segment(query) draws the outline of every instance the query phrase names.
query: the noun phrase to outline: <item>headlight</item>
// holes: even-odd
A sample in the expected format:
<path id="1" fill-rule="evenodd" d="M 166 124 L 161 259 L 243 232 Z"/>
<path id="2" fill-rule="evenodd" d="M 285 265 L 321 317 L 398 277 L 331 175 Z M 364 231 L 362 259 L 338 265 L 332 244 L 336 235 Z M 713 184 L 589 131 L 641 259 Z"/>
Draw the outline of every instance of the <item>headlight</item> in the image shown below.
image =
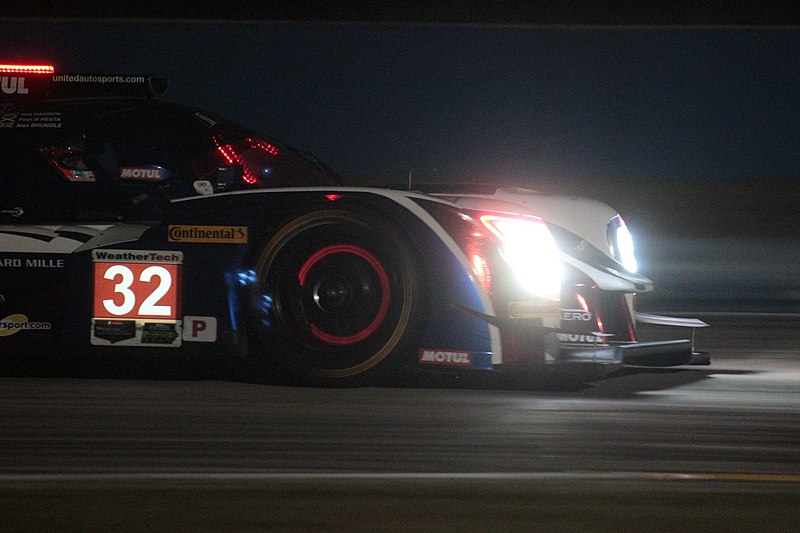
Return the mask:
<path id="1" fill-rule="evenodd" d="M 546 224 L 538 218 L 495 214 L 484 214 L 479 217 L 482 224 L 501 241 L 502 253 L 523 288 L 537 296 L 555 300 L 560 299 L 561 279 L 561 267 L 555 242 Z"/>
<path id="2" fill-rule="evenodd" d="M 633 238 L 624 221 L 620 215 L 616 215 L 608 223 L 606 232 L 606 236 L 611 255 L 626 268 L 629 272 L 636 272 L 638 267 L 636 259 Z"/>

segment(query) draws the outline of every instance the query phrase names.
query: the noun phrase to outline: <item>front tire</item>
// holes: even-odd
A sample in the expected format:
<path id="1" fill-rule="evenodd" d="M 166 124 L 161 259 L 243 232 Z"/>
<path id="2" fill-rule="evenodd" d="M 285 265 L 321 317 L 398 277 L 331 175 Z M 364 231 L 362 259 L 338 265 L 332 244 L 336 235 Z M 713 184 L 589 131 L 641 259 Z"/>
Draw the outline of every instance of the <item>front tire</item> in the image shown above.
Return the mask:
<path id="1" fill-rule="evenodd" d="M 375 384 L 397 371 L 405 362 L 405 356 L 417 333 L 423 292 L 412 251 L 407 239 L 388 223 L 345 210 L 313 212 L 297 218 L 277 231 L 262 248 L 257 261 L 257 280 L 251 306 L 257 345 L 275 363 L 291 377 L 315 385 L 353 386 Z"/>

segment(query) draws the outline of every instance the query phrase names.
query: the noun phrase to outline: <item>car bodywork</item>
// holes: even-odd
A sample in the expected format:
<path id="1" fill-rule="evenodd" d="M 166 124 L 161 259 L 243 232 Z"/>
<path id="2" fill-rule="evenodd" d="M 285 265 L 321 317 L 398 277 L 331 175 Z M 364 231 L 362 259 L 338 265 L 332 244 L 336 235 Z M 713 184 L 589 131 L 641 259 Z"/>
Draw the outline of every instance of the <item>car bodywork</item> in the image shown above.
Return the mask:
<path id="1" fill-rule="evenodd" d="M 490 209 L 503 212 L 535 214 L 547 221 L 559 248 L 564 270 L 562 285 L 559 333 L 561 359 L 566 359 L 594 354 L 599 360 L 614 361 L 632 365 L 667 366 L 686 364 L 707 365 L 710 360 L 708 354 L 694 349 L 694 330 L 708 326 L 705 322 L 692 318 L 667 317 L 636 312 L 636 294 L 653 290 L 653 281 L 638 273 L 632 237 L 621 215 L 610 206 L 602 202 L 585 198 L 543 194 L 530 189 L 480 184 L 418 185 L 414 188 L 448 200 L 465 209 Z M 642 323 L 687 328 L 691 333 L 689 339 L 644 341 L 639 338 L 637 325 Z"/>
<path id="2" fill-rule="evenodd" d="M 326 385 L 373 385 L 404 368 L 442 372 L 503 369 L 559 362 L 558 344 L 543 320 L 558 314 L 558 258 L 551 232 L 539 217 L 460 209 L 450 202 L 414 192 L 349 187 L 313 156 L 202 110 L 153 98 L 165 84 L 157 78 L 15 72 L 1 76 L 6 91 L 0 112 L 0 179 L 5 190 L 0 207 L 0 348 L 3 354 L 41 352 L 98 354 L 110 358 L 151 354 L 199 353 L 234 354 L 267 362 L 265 366 L 302 382 Z M 523 254 L 515 256 L 511 234 L 525 238 Z M 538 271 L 532 285 L 522 284 L 519 272 Z M 538 243 L 534 254 L 527 252 L 531 238 Z"/>

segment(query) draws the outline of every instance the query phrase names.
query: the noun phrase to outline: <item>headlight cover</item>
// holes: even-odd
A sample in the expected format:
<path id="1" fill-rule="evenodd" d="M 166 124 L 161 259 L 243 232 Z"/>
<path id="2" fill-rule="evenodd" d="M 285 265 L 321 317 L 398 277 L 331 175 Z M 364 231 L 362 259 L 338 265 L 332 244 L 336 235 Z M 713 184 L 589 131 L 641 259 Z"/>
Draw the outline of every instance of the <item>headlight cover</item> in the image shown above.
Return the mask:
<path id="1" fill-rule="evenodd" d="M 561 266 L 555 241 L 546 223 L 536 217 L 499 214 L 481 214 L 479 220 L 500 242 L 503 256 L 515 274 L 522 288 L 536 296 L 555 301 L 560 300 L 561 280 Z"/>
<path id="2" fill-rule="evenodd" d="M 606 230 L 606 239 L 609 246 L 610 254 L 629 271 L 634 273 L 637 272 L 638 266 L 635 254 L 635 250 L 633 238 L 624 220 L 620 215 L 617 215 L 608 222 Z"/>

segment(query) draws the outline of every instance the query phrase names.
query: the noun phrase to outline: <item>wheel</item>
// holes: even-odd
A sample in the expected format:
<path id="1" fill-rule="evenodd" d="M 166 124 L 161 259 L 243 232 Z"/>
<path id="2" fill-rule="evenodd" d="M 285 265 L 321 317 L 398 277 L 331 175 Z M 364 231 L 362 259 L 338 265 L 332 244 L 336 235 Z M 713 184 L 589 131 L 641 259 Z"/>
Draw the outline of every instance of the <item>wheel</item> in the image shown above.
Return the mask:
<path id="1" fill-rule="evenodd" d="M 256 344 L 274 362 L 292 377 L 311 384 L 348 386 L 374 384 L 399 369 L 405 361 L 404 356 L 418 330 L 422 293 L 420 277 L 407 239 L 387 223 L 348 210 L 313 212 L 297 218 L 279 230 L 261 249 L 256 266 L 257 280 L 252 300 Z"/>

